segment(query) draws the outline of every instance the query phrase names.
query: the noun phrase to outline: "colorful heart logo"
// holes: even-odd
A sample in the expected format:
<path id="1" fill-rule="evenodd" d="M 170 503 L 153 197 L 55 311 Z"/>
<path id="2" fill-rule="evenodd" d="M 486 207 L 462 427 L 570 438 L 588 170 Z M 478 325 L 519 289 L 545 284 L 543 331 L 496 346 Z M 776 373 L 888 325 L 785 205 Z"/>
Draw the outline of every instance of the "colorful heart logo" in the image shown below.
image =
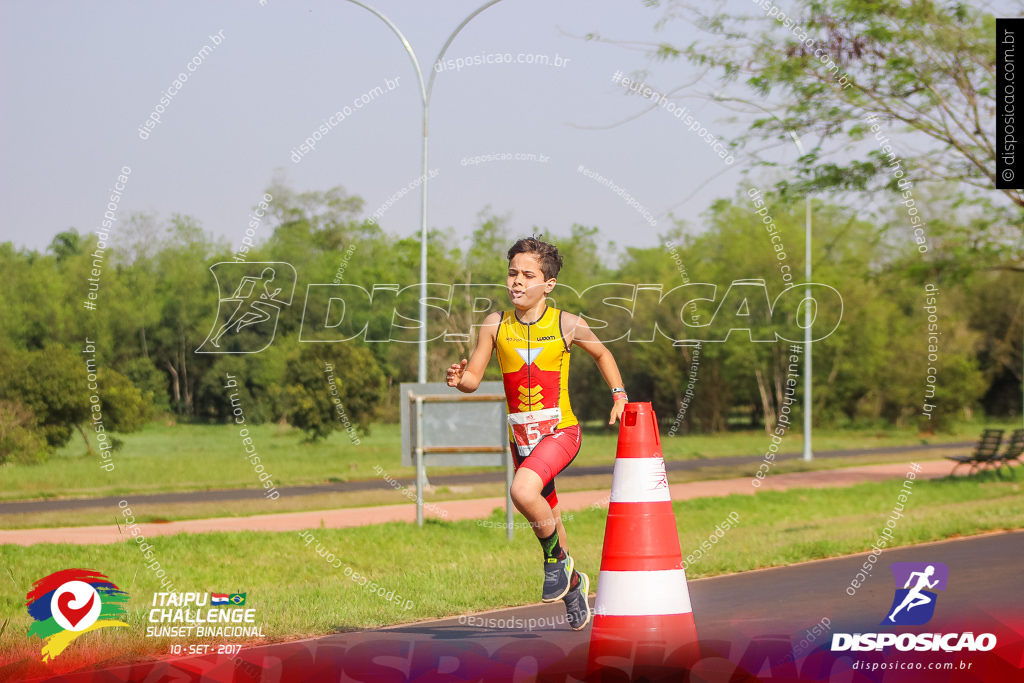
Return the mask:
<path id="1" fill-rule="evenodd" d="M 70 568 L 57 571 L 35 581 L 32 588 L 26 595 L 26 609 L 33 622 L 28 630 L 28 636 L 43 639 L 40 653 L 44 663 L 54 660 L 79 637 L 90 632 L 105 628 L 128 628 L 126 606 L 129 596 L 103 574 L 93 569 Z"/>
<path id="2" fill-rule="evenodd" d="M 80 622 L 88 616 L 95 600 L 95 594 L 90 594 L 87 602 L 83 607 L 77 608 L 70 607 L 70 603 L 78 597 L 73 593 L 67 592 L 59 595 L 57 600 L 59 612 L 68 620 L 72 627 L 76 627 Z"/>
<path id="3" fill-rule="evenodd" d="M 93 586 L 85 582 L 74 580 L 63 583 L 55 590 L 52 596 L 50 606 L 52 616 L 59 626 L 69 631 L 83 631 L 89 629 L 98 619 L 102 611 L 102 599 Z"/>

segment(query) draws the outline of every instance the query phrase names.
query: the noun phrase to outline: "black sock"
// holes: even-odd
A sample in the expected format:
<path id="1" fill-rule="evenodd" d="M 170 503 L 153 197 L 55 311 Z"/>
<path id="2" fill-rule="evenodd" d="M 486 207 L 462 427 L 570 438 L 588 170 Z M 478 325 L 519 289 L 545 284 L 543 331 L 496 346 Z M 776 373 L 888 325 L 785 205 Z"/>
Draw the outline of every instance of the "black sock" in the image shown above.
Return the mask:
<path id="1" fill-rule="evenodd" d="M 545 563 L 553 563 L 566 558 L 565 554 L 559 543 L 557 535 L 557 530 L 549 536 L 545 538 L 538 538 L 543 550 Z"/>
<path id="2" fill-rule="evenodd" d="M 570 591 L 577 590 L 581 582 L 579 572 L 574 569 L 572 578 L 570 584 Z"/>

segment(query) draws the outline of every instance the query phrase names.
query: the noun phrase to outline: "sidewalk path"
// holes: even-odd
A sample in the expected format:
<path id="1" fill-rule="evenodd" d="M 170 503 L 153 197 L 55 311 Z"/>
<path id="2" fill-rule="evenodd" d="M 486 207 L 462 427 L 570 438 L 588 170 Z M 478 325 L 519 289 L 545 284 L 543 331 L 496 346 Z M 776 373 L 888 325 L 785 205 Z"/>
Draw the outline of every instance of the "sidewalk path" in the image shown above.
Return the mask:
<path id="1" fill-rule="evenodd" d="M 416 509 L 414 504 L 393 505 L 320 511 L 310 511 L 242 517 L 190 520 L 156 524 L 152 523 L 140 524 L 140 533 L 148 538 L 183 533 L 201 533 L 223 531 L 294 531 L 319 527 L 340 528 L 398 521 L 415 522 Z M 796 488 L 846 487 L 861 483 L 905 478 L 911 466 L 908 462 L 768 476 L 758 489 L 751 485 L 752 477 L 675 484 L 670 486 L 672 501 L 735 494 L 752 495 L 758 491 L 778 491 Z M 111 524 L 102 526 L 27 529 L 0 531 L 0 544 L 32 545 L 42 543 L 99 544 L 117 543 L 125 538 L 124 529 Z M 505 497 L 449 501 L 431 504 L 436 510 L 447 510 L 446 521 L 487 518 L 495 508 L 504 508 Z M 559 493 L 559 506 L 564 511 L 582 510 L 596 504 L 606 507 L 610 490 Z M 915 476 L 920 479 L 942 478 L 949 473 L 949 461 L 934 460 L 918 463 L 920 470 Z M 111 513 L 119 517 L 120 510 L 115 506 Z M 428 517 L 439 518 L 438 514 L 430 513 Z"/>

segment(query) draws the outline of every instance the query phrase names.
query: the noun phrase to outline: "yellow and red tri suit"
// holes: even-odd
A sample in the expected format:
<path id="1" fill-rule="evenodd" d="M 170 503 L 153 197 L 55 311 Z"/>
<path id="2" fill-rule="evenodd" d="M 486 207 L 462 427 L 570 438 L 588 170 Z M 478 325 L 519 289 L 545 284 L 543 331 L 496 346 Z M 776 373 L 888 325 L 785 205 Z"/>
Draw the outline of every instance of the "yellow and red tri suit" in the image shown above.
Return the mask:
<path id="1" fill-rule="evenodd" d="M 539 319 L 531 323 L 520 322 L 514 310 L 503 312 L 496 334 L 496 351 L 502 375 L 509 414 L 539 412 L 550 415 L 553 408 L 561 412 L 553 433 L 545 433 L 531 450 L 518 448 L 511 428 L 510 432 L 516 468 L 523 465 L 539 474 L 545 485 L 543 492 L 552 508 L 558 503 L 553 484 L 554 477 L 574 459 L 580 448 L 580 432 L 577 419 L 571 408 L 568 392 L 568 379 L 570 351 L 566 345 L 561 323 L 561 311 L 547 306 Z"/>

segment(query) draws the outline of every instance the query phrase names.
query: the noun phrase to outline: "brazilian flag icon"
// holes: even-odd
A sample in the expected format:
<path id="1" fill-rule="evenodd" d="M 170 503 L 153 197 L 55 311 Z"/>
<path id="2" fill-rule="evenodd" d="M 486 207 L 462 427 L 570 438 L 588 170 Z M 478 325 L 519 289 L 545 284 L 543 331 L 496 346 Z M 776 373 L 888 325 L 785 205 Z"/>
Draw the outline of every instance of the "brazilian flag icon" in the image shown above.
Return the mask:
<path id="1" fill-rule="evenodd" d="M 241 606 L 245 604 L 246 600 L 247 593 L 239 593 L 237 594 L 230 594 L 228 600 L 231 605 L 237 606 Z"/>

